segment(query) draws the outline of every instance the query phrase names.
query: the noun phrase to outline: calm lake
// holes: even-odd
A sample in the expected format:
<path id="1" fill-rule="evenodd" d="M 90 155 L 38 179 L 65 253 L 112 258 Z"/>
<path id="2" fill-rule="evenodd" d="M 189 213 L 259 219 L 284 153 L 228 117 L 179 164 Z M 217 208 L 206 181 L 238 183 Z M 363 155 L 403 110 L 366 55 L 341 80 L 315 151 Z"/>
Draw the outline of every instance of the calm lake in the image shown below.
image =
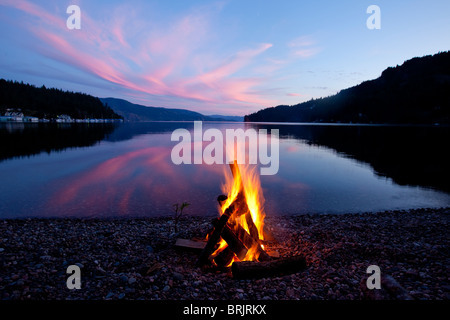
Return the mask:
<path id="1" fill-rule="evenodd" d="M 222 193 L 221 186 L 225 181 L 224 172 L 228 165 L 176 165 L 171 162 L 171 150 L 178 142 L 171 142 L 171 134 L 176 128 L 194 129 L 193 122 L 148 122 L 116 124 L 42 124 L 0 123 L 0 218 L 31 217 L 104 217 L 133 216 L 171 216 L 173 203 L 189 202 L 191 206 L 186 209 L 185 214 L 202 215 L 213 215 L 217 213 L 216 198 Z M 260 177 L 265 200 L 265 210 L 268 215 L 314 213 L 334 213 L 367 212 L 425 207 L 442 207 L 450 205 L 448 138 L 450 127 L 367 126 L 345 125 L 215 123 L 203 123 L 203 130 L 214 128 L 221 130 L 238 128 L 279 129 L 279 170 L 276 175 Z"/>

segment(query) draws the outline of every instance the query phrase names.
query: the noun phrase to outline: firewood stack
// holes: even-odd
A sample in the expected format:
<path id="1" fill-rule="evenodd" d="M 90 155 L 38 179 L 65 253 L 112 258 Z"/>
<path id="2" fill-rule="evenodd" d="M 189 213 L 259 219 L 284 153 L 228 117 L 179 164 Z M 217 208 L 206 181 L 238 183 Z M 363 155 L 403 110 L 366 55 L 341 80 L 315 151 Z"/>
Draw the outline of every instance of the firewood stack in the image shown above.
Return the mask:
<path id="1" fill-rule="evenodd" d="M 218 219 L 213 220 L 213 230 L 209 235 L 208 240 L 199 257 L 196 264 L 199 267 L 214 265 L 219 268 L 232 267 L 233 277 L 238 278 L 255 278 L 295 272 L 300 270 L 306 268 L 306 262 L 304 258 L 300 256 L 285 259 L 274 259 L 263 249 L 261 237 L 254 222 L 245 197 L 244 188 L 241 180 L 238 185 L 241 186 L 235 199 L 222 214 Z M 230 164 L 231 171 L 233 175 L 233 179 L 242 179 L 239 170 L 236 160 L 235 162 Z M 236 222 L 236 217 L 243 216 L 247 224 L 248 231 Z M 227 200 L 227 196 L 222 195 L 217 198 L 220 206 Z M 243 261 L 251 249 L 252 251 L 252 261 Z M 225 242 L 227 246 L 222 251 L 218 250 L 219 242 Z"/>

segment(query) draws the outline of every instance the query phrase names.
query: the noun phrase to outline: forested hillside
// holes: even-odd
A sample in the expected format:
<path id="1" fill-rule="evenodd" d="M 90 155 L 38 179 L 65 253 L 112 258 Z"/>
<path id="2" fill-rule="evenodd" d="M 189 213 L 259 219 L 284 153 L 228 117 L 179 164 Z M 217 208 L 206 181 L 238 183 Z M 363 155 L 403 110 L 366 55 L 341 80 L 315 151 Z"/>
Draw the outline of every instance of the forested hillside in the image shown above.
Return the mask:
<path id="1" fill-rule="evenodd" d="M 26 116 L 30 116 L 50 119 L 58 117 L 60 115 L 67 115 L 75 119 L 85 119 L 89 118 L 104 119 L 121 119 L 121 117 L 110 108 L 105 106 L 98 98 L 86 94 L 63 91 L 59 89 L 48 89 L 44 86 L 40 87 L 36 87 L 32 85 L 0 79 L 0 115 L 3 115 L 9 109 L 19 110 Z"/>
<path id="2" fill-rule="evenodd" d="M 391 67 L 383 71 L 380 77 L 374 80 L 364 82 L 356 86 L 341 91 L 333 96 L 312 100 L 292 106 L 280 106 L 264 109 L 245 117 L 245 121 L 258 122 L 311 122 L 374 123 L 449 124 L 450 120 L 450 52 L 448 51 L 429 56 L 411 59 L 405 62 L 401 66 Z"/>

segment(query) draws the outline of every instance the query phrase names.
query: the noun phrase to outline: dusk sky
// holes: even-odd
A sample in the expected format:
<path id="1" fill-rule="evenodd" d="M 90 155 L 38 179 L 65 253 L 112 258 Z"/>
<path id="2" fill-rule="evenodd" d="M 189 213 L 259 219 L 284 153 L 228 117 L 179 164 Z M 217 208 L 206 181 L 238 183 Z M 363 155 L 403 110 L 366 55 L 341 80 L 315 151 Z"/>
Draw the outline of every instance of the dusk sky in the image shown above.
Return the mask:
<path id="1" fill-rule="evenodd" d="M 390 1 L 320 1 L 250 0 L 200 1 L 188 0 L 142 1 L 52 0 L 48 1 L 0 0 L 0 78 L 22 81 L 36 85 L 84 92 L 100 97 L 115 97 L 150 106 L 184 108 L 207 114 L 245 115 L 263 108 L 283 104 L 293 105 L 311 99 L 335 94 L 340 90 L 378 77 L 385 68 L 401 64 L 409 58 L 450 50 L 450 0 Z M 66 25 L 68 5 L 77 4 L 81 10 L 81 30 L 69 30 Z M 381 30 L 368 30 L 366 22 L 370 15 L 366 11 L 369 5 L 378 5 L 381 10 Z"/>

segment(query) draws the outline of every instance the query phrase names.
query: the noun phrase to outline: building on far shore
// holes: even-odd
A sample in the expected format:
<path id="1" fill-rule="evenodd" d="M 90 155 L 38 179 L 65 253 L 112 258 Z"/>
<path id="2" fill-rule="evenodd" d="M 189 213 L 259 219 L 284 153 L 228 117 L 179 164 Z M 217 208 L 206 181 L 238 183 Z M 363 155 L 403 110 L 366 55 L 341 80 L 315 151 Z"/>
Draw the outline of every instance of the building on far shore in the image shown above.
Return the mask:
<path id="1" fill-rule="evenodd" d="M 19 121 L 17 122 L 23 121 L 24 115 L 21 111 L 21 109 L 7 109 L 5 113 L 5 117 L 8 119 L 5 121 Z"/>
<path id="2" fill-rule="evenodd" d="M 29 122 L 33 123 L 42 122 L 72 123 L 104 123 L 123 122 L 123 119 L 98 119 L 94 118 L 82 119 L 75 119 L 68 115 L 62 114 L 64 115 L 59 115 L 55 118 L 49 119 L 41 118 L 30 116 L 25 116 L 21 110 L 22 109 L 7 109 L 4 115 L 0 115 L 0 122 Z"/>
<path id="3" fill-rule="evenodd" d="M 64 115 L 59 115 L 56 120 L 56 122 L 60 123 L 73 122 L 72 118 L 68 115 L 66 115 L 62 114 Z"/>
<path id="4" fill-rule="evenodd" d="M 39 122 L 39 118 L 36 117 L 26 116 L 24 117 L 23 118 L 23 122 Z"/>

